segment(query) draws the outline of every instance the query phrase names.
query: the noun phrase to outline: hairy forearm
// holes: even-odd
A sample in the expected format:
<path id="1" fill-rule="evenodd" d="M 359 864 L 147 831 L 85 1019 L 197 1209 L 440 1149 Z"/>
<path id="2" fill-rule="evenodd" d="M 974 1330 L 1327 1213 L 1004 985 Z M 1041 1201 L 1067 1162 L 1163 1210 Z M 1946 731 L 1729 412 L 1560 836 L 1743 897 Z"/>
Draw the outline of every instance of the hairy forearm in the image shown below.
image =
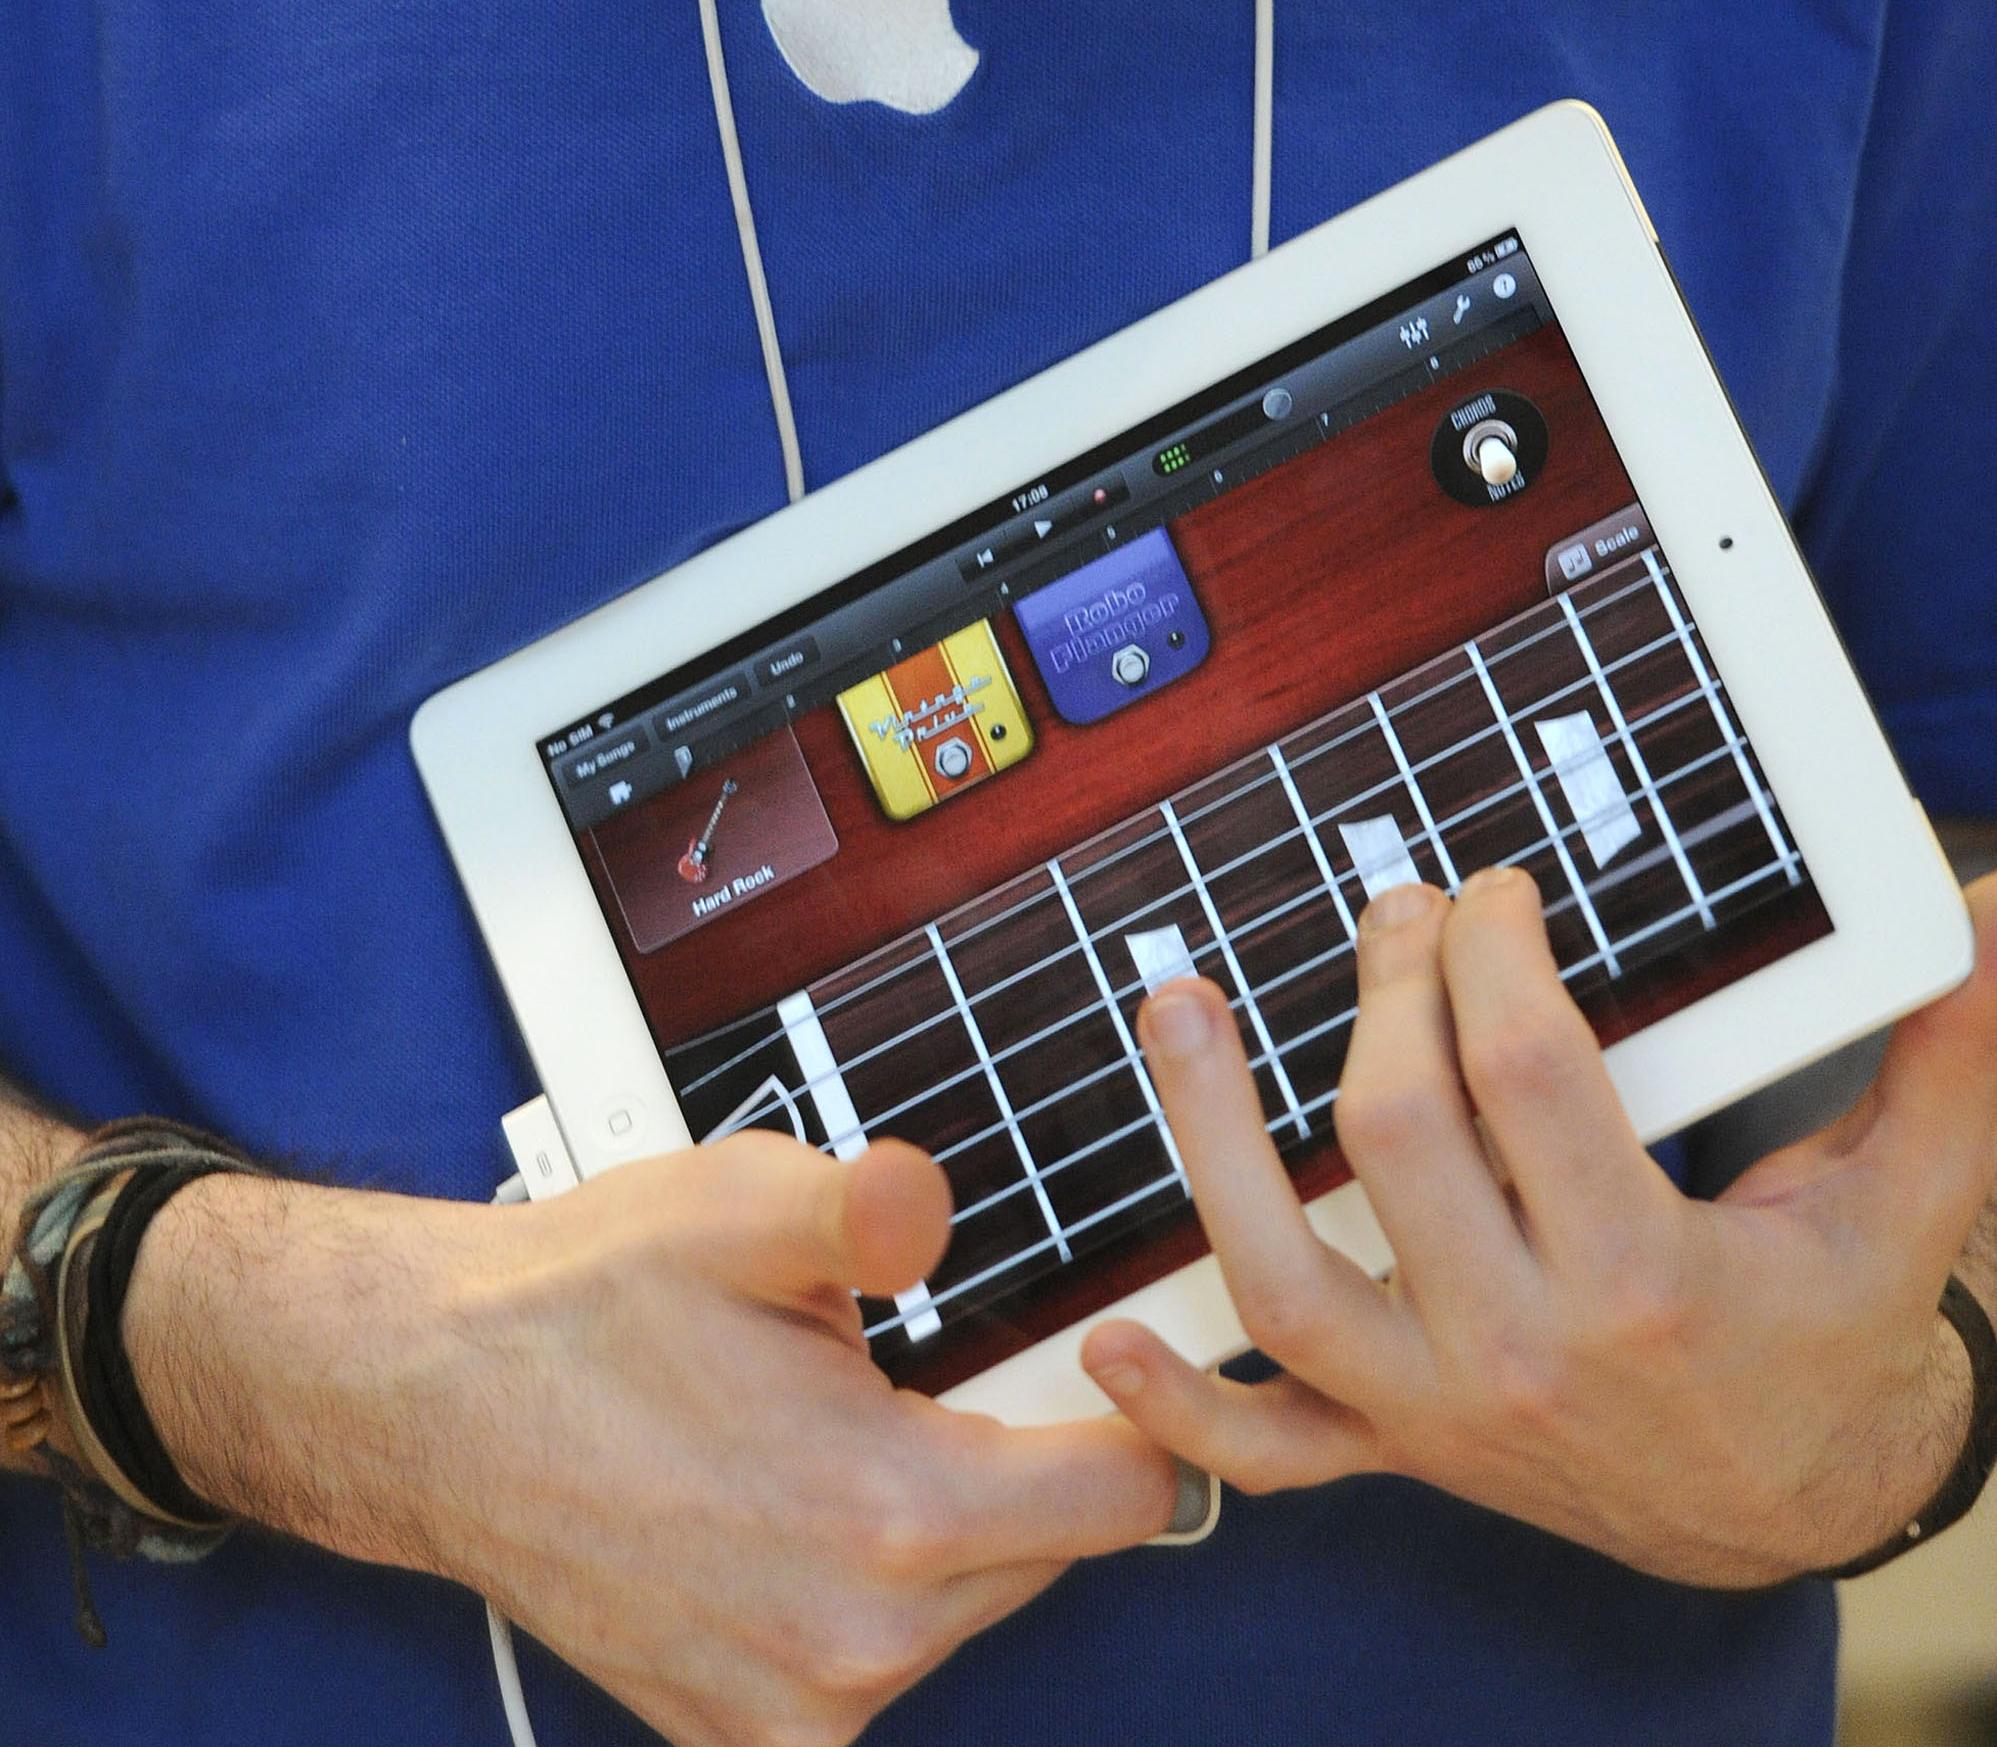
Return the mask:
<path id="1" fill-rule="evenodd" d="M 1955 1271 L 1959 1279 L 1974 1295 L 1993 1322 L 1997 1324 L 1997 1192 L 1983 1207 L 1958 1260 Z"/>
<path id="2" fill-rule="evenodd" d="M 4 1082 L 0 1080 L 0 1269 L 11 1255 L 22 1212 L 29 1198 L 51 1177 L 76 1144 L 78 1135 L 54 1118 L 33 1109 Z M 0 1469 L 27 1471 L 34 1467 L 33 1458 L 0 1440 Z M 58 1427 L 58 1448 L 65 1445 Z"/>
<path id="3" fill-rule="evenodd" d="M 10 1241 L 26 1200 L 55 1171 L 77 1139 L 76 1133 L 54 1118 L 35 1109 L 0 1078 L 0 1228 Z"/>
<path id="4" fill-rule="evenodd" d="M 456 1340 L 449 1258 L 461 1261 L 482 1209 L 228 1174 L 203 1178 L 181 1191 L 154 1220 L 138 1255 L 122 1327 L 137 1384 L 167 1448 L 196 1494 L 228 1511 L 363 1559 L 443 1569 L 433 1502 L 449 1481 L 434 1413 L 463 1359 Z M 0 1087 L 0 1231 L 10 1252 L 24 1205 L 73 1153 L 82 1136 Z M 0 1445 L 0 1467 L 36 1472 L 35 1458 Z M 59 1415 L 51 1442 L 74 1456 Z"/>
<path id="5" fill-rule="evenodd" d="M 444 1429 L 446 1404 L 460 1399 L 467 1358 L 458 1306 L 467 1268 L 493 1210 L 230 1174 L 200 1179 L 173 1199 L 150 1227 L 134 1273 L 123 1326 L 134 1374 L 168 1450 L 197 1494 L 233 1514 L 287 1531 L 351 1557 L 448 1572 L 448 1533 L 437 1520 L 465 1452 Z"/>

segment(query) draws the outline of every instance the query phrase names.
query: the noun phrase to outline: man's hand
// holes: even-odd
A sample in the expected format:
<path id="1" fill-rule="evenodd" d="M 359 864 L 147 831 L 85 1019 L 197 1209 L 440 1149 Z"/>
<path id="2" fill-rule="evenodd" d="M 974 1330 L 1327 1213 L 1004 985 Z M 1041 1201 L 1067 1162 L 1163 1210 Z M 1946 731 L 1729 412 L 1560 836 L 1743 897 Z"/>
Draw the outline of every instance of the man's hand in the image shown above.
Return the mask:
<path id="1" fill-rule="evenodd" d="M 754 1134 L 621 1169 L 547 1205 L 487 1209 L 218 1178 L 192 1185 L 159 1217 L 142 1252 L 125 1321 L 139 1383 L 191 1485 L 217 1503 L 354 1555 L 433 1569 L 477 1589 L 679 1745 L 842 1742 L 957 1645 L 1034 1596 L 1074 1558 L 1142 1542 L 1168 1524 L 1176 1490 L 1171 1460 L 1118 1417 L 1044 1430 L 1010 1430 L 893 1389 L 867 1358 L 851 1287 L 885 1295 L 921 1279 L 945 1247 L 950 1199 L 942 1171 L 915 1150 L 885 1142 L 848 1166 L 773 1134 Z"/>
<path id="2" fill-rule="evenodd" d="M 1369 1469 L 1408 1474 L 1679 1581 L 1755 1585 L 1852 1558 L 1899 1530 L 1926 1503 L 1964 1442 L 1968 1406 L 1967 1357 L 1935 1311 L 1942 1287 L 1997 1176 L 1997 879 L 1970 888 L 1980 936 L 1979 967 L 1969 984 L 1900 1026 L 1876 1083 L 1846 1119 L 1760 1162 L 1714 1204 L 1686 1199 L 1651 1162 L 1628 1125 L 1588 1026 L 1558 980 L 1530 878 L 1502 871 L 1472 878 L 1455 904 L 1429 888 L 1405 887 L 1376 899 L 1360 924 L 1360 1008 L 1336 1110 L 1339 1138 L 1395 1249 L 1398 1272 L 1384 1290 L 1313 1235 L 1269 1139 L 1231 1014 L 1212 985 L 1187 981 L 1158 992 L 1142 1014 L 1142 1037 L 1208 1233 L 1247 1332 L 1287 1373 L 1256 1388 L 1197 1372 L 1136 1324 L 1104 1324 L 1085 1344 L 1084 1363 L 1129 1417 L 1169 1447 L 1252 1492 L 1303 1485 Z"/>

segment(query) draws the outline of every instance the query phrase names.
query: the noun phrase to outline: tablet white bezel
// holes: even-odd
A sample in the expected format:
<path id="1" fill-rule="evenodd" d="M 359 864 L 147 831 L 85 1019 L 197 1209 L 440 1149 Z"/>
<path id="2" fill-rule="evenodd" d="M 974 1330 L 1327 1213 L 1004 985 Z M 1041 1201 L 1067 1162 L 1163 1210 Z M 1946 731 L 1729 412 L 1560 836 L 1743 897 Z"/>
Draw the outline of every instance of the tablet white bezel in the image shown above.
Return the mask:
<path id="1" fill-rule="evenodd" d="M 416 759 L 509 1001 L 582 1176 L 689 1139 L 653 1042 L 536 749 L 539 735 L 692 659 L 1313 330 L 1423 274 L 1484 237 L 1517 228 L 1835 924 L 1834 933 L 1613 1046 L 1607 1058 L 1635 1125 L 1647 1139 L 1666 1133 L 1937 994 L 1968 972 L 1972 948 L 1964 907 L 1925 819 L 1903 782 L 1673 283 L 1605 126 L 1591 108 L 1567 102 L 1540 111 L 845 477 L 429 700 L 411 726 Z M 944 1399 L 1023 1421 L 1067 1417 L 1104 1406 L 1074 1358 L 1086 1328 L 1109 1315 L 1139 1314 L 1196 1363 L 1212 1363 L 1246 1344 L 1209 1256 L 962 1384 Z M 1319 1229 L 1376 1271 L 1390 1258 L 1359 1189 L 1349 1183 L 1313 1205 Z"/>

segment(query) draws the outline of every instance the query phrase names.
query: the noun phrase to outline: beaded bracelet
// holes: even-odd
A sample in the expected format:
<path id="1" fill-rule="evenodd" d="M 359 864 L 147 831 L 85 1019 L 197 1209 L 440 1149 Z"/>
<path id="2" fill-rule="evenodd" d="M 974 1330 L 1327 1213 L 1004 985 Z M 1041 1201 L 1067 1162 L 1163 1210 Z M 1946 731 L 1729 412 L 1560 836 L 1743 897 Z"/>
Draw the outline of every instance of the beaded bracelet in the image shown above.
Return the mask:
<path id="1" fill-rule="evenodd" d="M 121 1313 L 140 1243 L 151 1220 L 179 1189 L 207 1174 L 258 1170 L 253 1161 L 218 1137 L 163 1119 L 137 1118 L 99 1128 L 23 1209 L 12 1257 L 0 1279 L 0 1430 L 12 1450 L 32 1454 L 60 1489 L 79 1634 L 95 1648 L 107 1638 L 89 1593 L 84 1550 L 184 1563 L 204 1556 L 224 1540 L 233 1521 L 194 1496 L 168 1454 L 138 1393 L 122 1338 Z M 66 1455 L 49 1442 L 59 1416 L 74 1455 Z"/>

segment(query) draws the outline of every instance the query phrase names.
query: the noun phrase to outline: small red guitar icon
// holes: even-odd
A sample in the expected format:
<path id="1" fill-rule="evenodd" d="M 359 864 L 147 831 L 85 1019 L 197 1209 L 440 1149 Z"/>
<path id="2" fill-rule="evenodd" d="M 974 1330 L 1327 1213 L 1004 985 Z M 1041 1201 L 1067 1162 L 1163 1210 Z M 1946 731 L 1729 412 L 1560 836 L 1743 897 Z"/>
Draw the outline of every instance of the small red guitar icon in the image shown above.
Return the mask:
<path id="1" fill-rule="evenodd" d="M 689 883 L 702 884 L 709 876 L 709 860 L 714 834 L 728 800 L 737 791 L 738 785 L 734 779 L 727 779 L 704 828 L 690 844 L 676 866 L 680 877 Z"/>

